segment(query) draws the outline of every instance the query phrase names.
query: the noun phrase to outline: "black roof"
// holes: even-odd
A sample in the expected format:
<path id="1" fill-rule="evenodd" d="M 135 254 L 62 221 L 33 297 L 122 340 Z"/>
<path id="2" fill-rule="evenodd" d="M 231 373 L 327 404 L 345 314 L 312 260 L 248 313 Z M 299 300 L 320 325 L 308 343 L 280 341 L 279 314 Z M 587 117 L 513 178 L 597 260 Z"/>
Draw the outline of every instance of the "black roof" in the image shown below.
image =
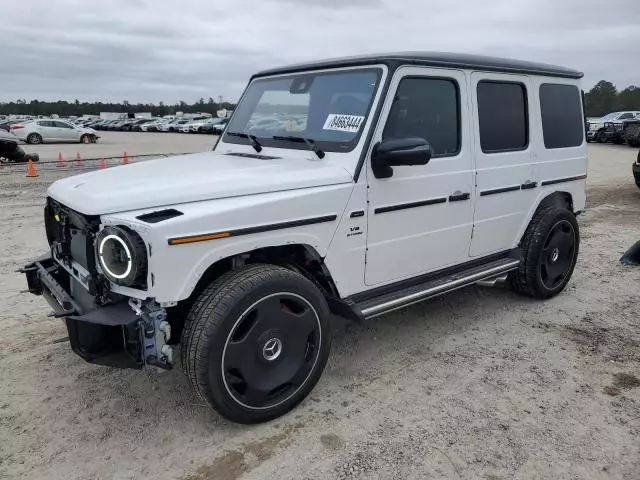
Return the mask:
<path id="1" fill-rule="evenodd" d="M 407 64 L 436 67 L 458 68 L 511 73 L 529 74 L 578 79 L 583 77 L 583 73 L 572 69 L 551 65 L 503 58 L 466 54 L 435 52 L 402 52 L 400 53 L 388 53 L 330 59 L 275 68 L 259 72 L 254 77 L 295 72 L 308 70 L 377 64 L 383 63 L 389 65 L 393 68 Z"/>

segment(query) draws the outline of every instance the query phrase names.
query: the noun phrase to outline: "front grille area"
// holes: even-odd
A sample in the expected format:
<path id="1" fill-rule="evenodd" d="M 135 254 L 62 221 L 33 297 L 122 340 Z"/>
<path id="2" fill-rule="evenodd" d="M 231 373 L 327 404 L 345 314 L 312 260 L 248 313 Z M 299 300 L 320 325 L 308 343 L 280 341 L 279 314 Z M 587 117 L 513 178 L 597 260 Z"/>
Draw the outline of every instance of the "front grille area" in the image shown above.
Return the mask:
<path id="1" fill-rule="evenodd" d="M 69 268 L 73 268 L 73 261 L 93 276 L 97 274 L 93 242 L 94 236 L 98 229 L 99 223 L 99 217 L 86 216 L 67 207 L 48 197 L 44 213 L 45 228 L 48 240 L 54 257 Z"/>

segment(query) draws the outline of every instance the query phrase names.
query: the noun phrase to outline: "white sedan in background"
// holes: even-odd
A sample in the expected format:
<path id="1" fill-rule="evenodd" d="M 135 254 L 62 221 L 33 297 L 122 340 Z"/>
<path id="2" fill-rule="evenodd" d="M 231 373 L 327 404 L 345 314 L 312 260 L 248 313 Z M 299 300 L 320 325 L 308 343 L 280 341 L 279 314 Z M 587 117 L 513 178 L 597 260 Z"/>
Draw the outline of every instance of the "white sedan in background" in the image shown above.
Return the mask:
<path id="1" fill-rule="evenodd" d="M 38 144 L 52 142 L 95 143 L 99 137 L 94 129 L 82 127 L 69 122 L 57 119 L 40 119 L 27 122 L 10 125 L 11 133 L 21 140 L 29 144 Z"/>

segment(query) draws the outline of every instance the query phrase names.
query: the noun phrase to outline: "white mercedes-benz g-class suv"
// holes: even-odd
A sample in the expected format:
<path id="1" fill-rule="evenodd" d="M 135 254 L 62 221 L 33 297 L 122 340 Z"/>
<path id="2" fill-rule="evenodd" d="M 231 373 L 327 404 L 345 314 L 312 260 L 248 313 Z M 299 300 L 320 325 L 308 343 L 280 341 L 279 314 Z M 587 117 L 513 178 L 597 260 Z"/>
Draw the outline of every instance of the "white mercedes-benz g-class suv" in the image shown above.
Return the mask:
<path id="1" fill-rule="evenodd" d="M 58 180 L 49 189 L 43 218 L 51 252 L 24 268 L 30 293 L 44 296 L 67 326 L 71 348 L 85 360 L 97 364 L 137 368 L 151 365 L 167 369 L 179 362 L 194 389 L 223 416 L 241 423 L 262 422 L 284 414 L 307 396 L 320 377 L 330 352 L 330 314 L 358 321 L 383 314 L 468 285 L 504 279 L 516 290 L 541 300 L 562 292 L 574 271 L 580 242 L 576 216 L 585 206 L 587 159 L 579 72 L 554 66 L 480 56 L 434 53 L 400 53 L 330 60 L 264 71 L 253 76 L 214 151 L 138 163 Z"/>

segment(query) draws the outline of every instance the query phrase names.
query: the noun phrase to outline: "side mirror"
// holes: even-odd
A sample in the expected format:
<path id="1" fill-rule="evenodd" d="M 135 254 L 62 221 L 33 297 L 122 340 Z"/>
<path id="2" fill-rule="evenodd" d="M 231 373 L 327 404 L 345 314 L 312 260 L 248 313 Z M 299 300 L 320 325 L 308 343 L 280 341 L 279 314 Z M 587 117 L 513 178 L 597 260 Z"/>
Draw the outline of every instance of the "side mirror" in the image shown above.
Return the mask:
<path id="1" fill-rule="evenodd" d="M 432 154 L 429 143 L 425 139 L 413 137 L 414 138 L 392 139 L 383 141 L 374 146 L 372 154 L 372 170 L 377 178 L 390 178 L 393 174 L 392 166 L 404 166 L 425 165 L 430 161 Z"/>

